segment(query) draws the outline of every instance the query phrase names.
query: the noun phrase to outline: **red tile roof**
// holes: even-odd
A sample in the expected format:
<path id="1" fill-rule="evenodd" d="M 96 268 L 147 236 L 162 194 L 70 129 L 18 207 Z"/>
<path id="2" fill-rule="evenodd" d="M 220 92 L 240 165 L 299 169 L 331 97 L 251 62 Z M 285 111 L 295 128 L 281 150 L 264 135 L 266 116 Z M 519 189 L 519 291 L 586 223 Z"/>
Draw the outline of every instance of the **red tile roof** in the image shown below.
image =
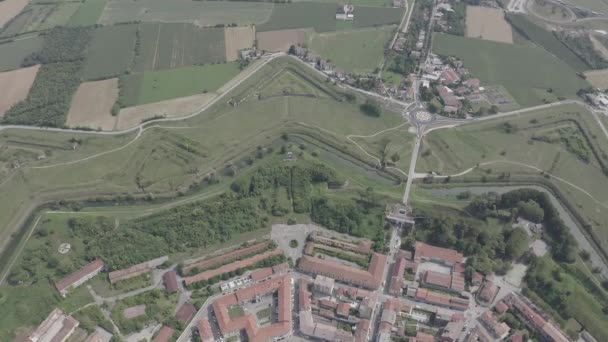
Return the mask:
<path id="1" fill-rule="evenodd" d="M 179 289 L 179 285 L 177 279 L 177 275 L 175 271 L 172 270 L 167 272 L 163 275 L 163 282 L 167 292 L 172 293 L 177 292 Z"/>
<path id="2" fill-rule="evenodd" d="M 302 256 L 299 261 L 298 265 L 299 269 L 305 272 L 324 275 L 346 283 L 350 283 L 371 289 L 375 289 L 379 287 L 382 281 L 382 275 L 387 258 L 386 256 L 378 253 L 374 253 L 371 259 L 368 271 L 350 267 L 338 262 L 328 261 L 308 256 Z"/>
<path id="3" fill-rule="evenodd" d="M 269 242 L 263 242 L 244 248 L 238 249 L 234 251 L 214 257 L 193 263 L 188 265 L 183 268 L 183 273 L 186 274 L 190 272 L 193 268 L 197 268 L 201 269 L 210 267 L 226 261 L 235 259 L 239 257 L 253 253 L 262 250 L 268 246 Z"/>
<path id="4" fill-rule="evenodd" d="M 354 336 L 356 342 L 366 342 L 368 338 L 369 334 L 370 322 L 368 319 L 361 319 L 357 325 L 357 328 Z"/>
<path id="5" fill-rule="evenodd" d="M 269 277 L 273 274 L 273 271 L 271 267 L 266 267 L 268 268 L 264 268 L 251 272 L 250 276 L 252 280 L 257 282 L 258 281 L 265 279 Z"/>
<path id="6" fill-rule="evenodd" d="M 282 251 L 280 249 L 276 249 L 271 251 L 267 251 L 261 254 L 258 254 L 246 259 L 238 261 L 233 262 L 222 266 L 216 269 L 205 271 L 195 275 L 188 277 L 184 279 L 185 284 L 188 285 L 198 282 L 206 280 L 222 274 L 232 272 L 237 270 L 243 268 L 256 264 L 258 262 L 273 256 L 281 255 Z"/>
<path id="7" fill-rule="evenodd" d="M 175 318 L 179 321 L 183 323 L 190 321 L 196 312 L 196 308 L 193 304 L 189 303 L 184 303 L 178 310 L 175 316 Z"/>
<path id="8" fill-rule="evenodd" d="M 415 247 L 415 251 L 414 260 L 417 262 L 423 261 L 425 260 L 438 261 L 451 265 L 458 263 L 462 263 L 464 256 L 460 253 L 454 250 L 433 246 L 420 242 L 416 242 Z"/>
<path id="9" fill-rule="evenodd" d="M 410 342 L 434 342 L 435 340 L 434 336 L 423 332 L 417 332 L 416 336 L 411 338 L 410 337 Z"/>
<path id="10" fill-rule="evenodd" d="M 480 292 L 478 296 L 481 300 L 489 303 L 493 301 L 494 298 L 498 292 L 498 287 L 491 281 L 486 281 L 482 287 Z"/>
<path id="11" fill-rule="evenodd" d="M 432 271 L 426 271 L 423 275 L 423 279 L 424 283 L 435 286 L 444 288 L 449 289 L 451 284 L 451 276 L 449 275 L 444 274 Z"/>
<path id="12" fill-rule="evenodd" d="M 346 303 L 339 303 L 336 309 L 336 313 L 339 315 L 346 317 L 349 316 L 350 310 L 350 305 Z"/>
<path id="13" fill-rule="evenodd" d="M 303 279 L 299 279 L 299 291 L 298 295 L 299 307 L 300 311 L 306 311 L 311 309 L 311 304 L 310 293 L 308 290 L 308 283 L 307 281 Z"/>
<path id="14" fill-rule="evenodd" d="M 508 310 L 508 306 L 501 300 L 495 306 L 496 311 L 499 313 L 503 313 L 507 311 Z"/>
<path id="15" fill-rule="evenodd" d="M 101 260 L 97 259 L 81 268 L 81 269 L 71 274 L 66 277 L 55 283 L 55 285 L 58 291 L 63 294 L 63 292 L 69 288 L 80 280 L 102 269 L 105 266 Z"/>
<path id="16" fill-rule="evenodd" d="M 292 317 L 291 314 L 291 279 L 288 275 L 275 278 L 259 283 L 248 288 L 242 289 L 234 293 L 221 297 L 212 304 L 213 310 L 216 317 L 221 332 L 225 335 L 244 329 L 250 342 L 260 342 L 288 334 L 291 330 Z M 278 290 L 278 302 L 277 311 L 278 321 L 274 324 L 261 328 L 257 326 L 255 315 L 249 314 L 235 319 L 231 319 L 228 313 L 228 308 L 241 302 L 251 300 L 256 296 L 273 292 Z"/>
<path id="17" fill-rule="evenodd" d="M 208 318 L 203 318 L 199 323 L 197 327 L 198 327 L 199 334 L 202 341 L 203 342 L 207 342 L 214 341 L 214 336 L 212 330 L 212 329 L 209 323 Z"/>
<path id="18" fill-rule="evenodd" d="M 153 342 L 167 342 L 170 340 L 174 333 L 174 329 L 171 328 L 167 326 L 163 326 L 153 340 Z"/>
<path id="19" fill-rule="evenodd" d="M 275 274 L 279 274 L 286 273 L 289 269 L 289 264 L 285 262 L 278 265 L 273 266 L 272 269 L 273 273 Z"/>
<path id="20" fill-rule="evenodd" d="M 335 309 L 336 308 L 338 304 L 336 302 L 329 300 L 325 299 L 321 299 L 319 302 L 320 306 L 324 306 L 323 307 Z"/>
<path id="21" fill-rule="evenodd" d="M 418 288 L 415 294 L 415 299 L 421 301 L 434 305 L 446 307 L 453 309 L 462 310 L 468 309 L 468 300 L 463 298 L 459 298 L 451 296 L 441 293 L 429 291 L 428 289 Z"/>

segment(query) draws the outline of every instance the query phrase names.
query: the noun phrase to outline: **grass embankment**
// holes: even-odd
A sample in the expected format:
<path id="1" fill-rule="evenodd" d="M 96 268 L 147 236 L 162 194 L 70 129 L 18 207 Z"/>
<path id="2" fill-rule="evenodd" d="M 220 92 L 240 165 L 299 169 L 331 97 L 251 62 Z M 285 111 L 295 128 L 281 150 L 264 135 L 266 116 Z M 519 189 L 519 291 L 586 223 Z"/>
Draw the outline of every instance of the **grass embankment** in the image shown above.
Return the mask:
<path id="1" fill-rule="evenodd" d="M 587 88 L 589 84 L 577 75 L 575 70 L 567 64 L 541 48 L 535 47 L 500 43 L 443 34 L 434 34 L 433 51 L 438 54 L 460 58 L 473 75 L 477 77 L 486 85 L 503 85 L 521 106 L 532 106 L 555 101 L 559 98 L 578 98 L 577 91 L 583 88 Z"/>

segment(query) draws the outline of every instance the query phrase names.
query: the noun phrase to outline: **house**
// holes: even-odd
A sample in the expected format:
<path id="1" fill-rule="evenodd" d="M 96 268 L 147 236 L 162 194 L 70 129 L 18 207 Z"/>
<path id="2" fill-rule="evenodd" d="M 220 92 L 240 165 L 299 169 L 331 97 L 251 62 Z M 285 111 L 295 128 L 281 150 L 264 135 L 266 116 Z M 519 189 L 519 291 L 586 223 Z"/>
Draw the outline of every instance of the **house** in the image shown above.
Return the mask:
<path id="1" fill-rule="evenodd" d="M 174 332 L 175 332 L 173 328 L 167 326 L 163 326 L 153 340 L 153 342 L 168 342 L 173 336 Z"/>
<path id="2" fill-rule="evenodd" d="M 321 293 L 322 294 L 331 295 L 333 291 L 335 284 L 335 280 L 331 278 L 321 275 L 317 275 L 315 278 L 313 285 L 313 289 L 317 292 Z"/>
<path id="3" fill-rule="evenodd" d="M 173 293 L 178 291 L 179 289 L 179 285 L 177 279 L 177 275 L 175 271 L 172 270 L 167 272 L 163 275 L 163 281 L 165 288 L 168 293 Z"/>
<path id="4" fill-rule="evenodd" d="M 161 265 L 168 260 L 168 256 L 164 256 L 159 258 L 158 258 L 134 265 L 128 268 L 115 271 L 109 273 L 108 277 L 111 284 L 114 284 L 119 281 L 129 279 L 137 276 L 151 271 L 152 269 Z"/>
<path id="5" fill-rule="evenodd" d="M 81 268 L 81 269 L 71 274 L 66 277 L 55 283 L 55 287 L 64 298 L 67 294 L 71 289 L 78 287 L 88 280 L 95 276 L 103 269 L 104 265 L 101 260 L 97 259 Z"/>
<path id="6" fill-rule="evenodd" d="M 176 320 L 182 323 L 186 323 L 190 321 L 193 317 L 196 312 L 196 308 L 193 304 L 186 302 L 179 308 L 175 316 Z"/>
<path id="7" fill-rule="evenodd" d="M 338 6 L 336 13 L 336 20 L 341 20 L 350 21 L 354 20 L 354 5 L 350 4 L 346 4 L 344 5 Z"/>
<path id="8" fill-rule="evenodd" d="M 54 309 L 47 317 L 25 340 L 25 342 L 44 342 L 48 341 L 57 342 L 64 342 L 71 336 L 79 325 L 79 322 L 72 317 L 67 315 L 59 309 Z"/>

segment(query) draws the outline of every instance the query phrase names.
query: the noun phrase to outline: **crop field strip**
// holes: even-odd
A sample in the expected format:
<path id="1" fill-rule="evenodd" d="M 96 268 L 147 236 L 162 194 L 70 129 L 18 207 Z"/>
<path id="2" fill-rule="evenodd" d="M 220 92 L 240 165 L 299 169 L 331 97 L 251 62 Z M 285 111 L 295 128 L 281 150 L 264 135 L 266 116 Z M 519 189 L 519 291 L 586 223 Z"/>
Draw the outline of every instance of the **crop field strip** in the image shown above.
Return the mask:
<path id="1" fill-rule="evenodd" d="M 272 12 L 273 4 L 268 2 L 230 1 L 206 1 L 174 0 L 170 1 L 162 0 L 141 0 L 135 1 L 107 0 L 107 3 L 99 20 L 99 24 L 108 25 L 119 23 L 138 21 L 146 22 L 185 23 L 192 23 L 202 27 L 212 27 L 216 25 L 220 25 L 235 23 L 241 25 L 260 24 L 266 21 Z"/>
<path id="2" fill-rule="evenodd" d="M 87 26 L 96 24 L 104 9 L 106 5 L 106 0 L 85 0 L 76 12 L 70 19 L 68 23 L 69 26 Z"/>
<path id="3" fill-rule="evenodd" d="M 133 23 L 128 25 L 118 25 L 110 27 L 103 27 L 95 30 L 92 35 L 91 41 L 87 49 L 87 54 L 84 67 L 83 75 L 86 80 L 95 80 L 115 77 L 121 75 L 131 67 L 135 55 L 136 33 L 138 26 Z"/>
<path id="4" fill-rule="evenodd" d="M 284 30 L 289 29 L 307 28 L 312 27 L 317 33 L 335 31 L 342 22 L 335 19 L 336 4 L 305 2 L 298 2 L 286 4 L 275 4 L 272 14 L 269 20 L 255 28 L 258 32 Z M 356 7 L 355 18 L 351 27 L 360 28 L 393 24 L 399 24 L 404 9 L 376 7 Z"/>
<path id="5" fill-rule="evenodd" d="M 156 70 L 182 67 L 197 64 L 204 64 L 222 62 L 226 60 L 224 28 L 199 28 L 191 24 L 142 23 L 140 27 L 141 36 L 140 47 L 140 53 L 136 56 L 134 71 Z"/>

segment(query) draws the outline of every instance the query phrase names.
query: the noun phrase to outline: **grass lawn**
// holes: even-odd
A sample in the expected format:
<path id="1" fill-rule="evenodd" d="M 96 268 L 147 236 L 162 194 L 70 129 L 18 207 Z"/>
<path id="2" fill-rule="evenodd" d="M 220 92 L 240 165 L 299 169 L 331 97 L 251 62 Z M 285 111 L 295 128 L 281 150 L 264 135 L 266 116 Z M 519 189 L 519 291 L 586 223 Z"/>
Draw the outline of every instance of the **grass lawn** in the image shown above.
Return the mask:
<path id="1" fill-rule="evenodd" d="M 106 5 L 106 0 L 85 0 L 81 5 L 78 10 L 70 19 L 68 23 L 69 26 L 86 26 L 96 24 L 104 9 Z"/>
<path id="2" fill-rule="evenodd" d="M 543 96 L 547 89 L 552 89 L 554 96 L 562 96 L 566 98 L 577 98 L 576 94 L 579 89 L 589 87 L 588 83 L 576 75 L 573 69 L 541 48 L 492 42 L 478 39 L 461 37 L 444 34 L 435 34 L 433 49 L 436 54 L 454 56 L 463 60 L 465 66 L 486 85 L 503 85 L 521 106 L 531 106 L 543 103 Z"/>
<path id="3" fill-rule="evenodd" d="M 237 75 L 240 71 L 237 63 L 224 63 L 211 65 L 197 66 L 175 69 L 150 72 L 145 72 L 141 75 L 136 74 L 127 76 L 123 78 L 123 87 L 132 88 L 127 92 L 132 93 L 125 99 L 123 103 L 127 105 L 137 105 L 155 102 L 198 94 L 205 92 L 214 92 L 231 79 Z"/>
<path id="4" fill-rule="evenodd" d="M 234 305 L 228 309 L 228 312 L 231 319 L 236 319 L 244 316 L 245 314 L 243 307 L 239 305 Z"/>
<path id="5" fill-rule="evenodd" d="M 256 316 L 258 320 L 270 320 L 272 312 L 270 307 L 269 307 L 261 310 L 256 313 Z"/>
<path id="6" fill-rule="evenodd" d="M 388 42 L 392 37 L 395 26 L 385 26 L 380 28 L 346 31 L 341 31 L 334 33 L 319 34 L 314 36 L 309 47 L 323 57 L 329 59 L 334 64 L 348 73 L 367 74 L 371 73 L 382 63 L 385 48 Z"/>

